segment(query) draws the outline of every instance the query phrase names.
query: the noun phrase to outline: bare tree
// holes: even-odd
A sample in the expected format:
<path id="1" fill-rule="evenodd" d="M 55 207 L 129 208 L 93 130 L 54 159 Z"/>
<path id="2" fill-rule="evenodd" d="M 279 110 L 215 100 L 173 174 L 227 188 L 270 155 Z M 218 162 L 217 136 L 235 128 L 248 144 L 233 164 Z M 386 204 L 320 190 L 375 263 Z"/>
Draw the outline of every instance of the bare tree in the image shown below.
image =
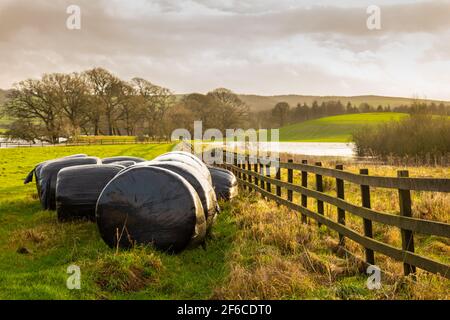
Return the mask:
<path id="1" fill-rule="evenodd" d="M 117 129 L 115 126 L 118 116 L 118 106 L 123 98 L 121 95 L 121 89 L 122 85 L 121 80 L 103 68 L 95 68 L 85 72 L 87 78 L 89 83 L 92 97 L 91 103 L 97 104 L 97 109 L 93 110 L 96 116 L 90 118 L 95 118 L 94 121 L 99 121 L 99 113 L 95 111 L 103 112 L 105 116 L 108 128 L 108 134 L 113 136 Z M 95 129 L 97 135 L 98 133 L 98 122 Z M 100 105 L 102 109 L 98 108 Z"/>
<path id="2" fill-rule="evenodd" d="M 190 111 L 193 115 L 194 119 L 198 121 L 202 121 L 204 128 L 215 128 L 217 124 L 217 114 L 215 109 L 217 105 L 217 103 L 214 98 L 210 95 L 205 95 L 197 93 L 193 93 L 186 96 L 182 99 L 182 103 L 186 109 Z"/>
<path id="3" fill-rule="evenodd" d="M 136 134 L 136 130 L 137 126 L 141 123 L 144 116 L 144 112 L 138 96 L 136 92 L 131 83 L 129 83 L 122 81 L 120 87 L 120 96 L 118 108 L 120 114 L 118 118 L 121 122 L 125 130 L 127 135 L 131 136 Z"/>
<path id="4" fill-rule="evenodd" d="M 7 134 L 11 137 L 19 138 L 38 139 L 52 143 L 57 143 L 60 137 L 64 136 L 61 101 L 59 101 L 53 75 L 44 75 L 41 80 L 35 80 L 29 79 L 18 83 L 12 91 L 8 95 L 8 100 L 5 106 L 5 113 L 12 118 L 18 119 Z M 30 132 L 23 132 L 26 130 Z"/>
<path id="5" fill-rule="evenodd" d="M 289 104 L 286 102 L 280 102 L 275 105 L 275 106 L 272 111 L 272 116 L 275 118 L 279 125 L 281 127 L 285 125 L 289 114 L 290 108 Z"/>
<path id="6" fill-rule="evenodd" d="M 230 129 L 242 126 L 247 119 L 249 111 L 249 107 L 234 93 L 230 90 L 224 88 L 220 88 L 206 94 L 210 97 L 214 99 L 215 103 L 214 114 L 215 112 L 217 126 L 216 127 L 224 132 L 226 129 Z"/>
<path id="7" fill-rule="evenodd" d="M 49 80 L 53 85 L 55 89 L 55 101 L 59 104 L 63 114 L 68 121 L 69 126 L 68 130 L 71 135 L 75 136 L 79 134 L 82 127 L 84 128 L 89 120 L 87 113 L 87 110 L 89 106 L 89 90 L 84 77 L 77 73 L 70 74 L 52 74 L 48 75 Z"/>
<path id="8" fill-rule="evenodd" d="M 168 135 L 167 130 L 164 124 L 164 118 L 168 110 L 174 105 L 175 97 L 169 89 L 158 86 L 142 78 L 134 78 L 131 82 L 137 96 L 137 101 L 141 106 L 145 116 L 148 135 L 152 137 L 159 135 L 159 136 Z"/>

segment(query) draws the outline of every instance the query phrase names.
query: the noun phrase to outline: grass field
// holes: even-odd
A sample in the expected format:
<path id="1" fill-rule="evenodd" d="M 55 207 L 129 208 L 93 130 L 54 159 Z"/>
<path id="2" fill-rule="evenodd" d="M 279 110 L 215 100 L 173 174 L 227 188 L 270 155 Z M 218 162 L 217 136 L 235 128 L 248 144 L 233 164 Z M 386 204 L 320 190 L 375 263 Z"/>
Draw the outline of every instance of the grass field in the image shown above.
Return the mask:
<path id="1" fill-rule="evenodd" d="M 115 251 L 106 246 L 100 238 L 95 224 L 86 222 L 58 224 L 55 212 L 41 211 L 34 185 L 23 185 L 23 179 L 36 163 L 47 159 L 78 153 L 101 156 L 130 155 L 150 159 L 170 149 L 172 145 L 119 145 L 114 146 L 62 147 L 6 149 L 0 151 L 0 299 L 250 299 L 419 299 L 436 298 L 449 299 L 448 282 L 436 276 L 419 275 L 419 281 L 401 277 L 384 281 L 381 291 L 367 290 L 365 276 L 357 262 L 348 261 L 338 258 L 329 246 L 330 232 L 323 228 L 319 230 L 314 224 L 301 225 L 296 214 L 263 200 L 256 195 L 244 193 L 231 203 L 221 203 L 222 210 L 206 248 L 196 248 L 177 255 L 169 255 L 155 251 L 148 247 L 139 247 L 126 251 Z M 430 218 L 448 219 L 444 212 L 449 198 L 437 199 L 436 206 L 421 195 L 416 208 L 422 215 L 433 214 Z M 66 289 L 67 267 L 73 264 L 81 266 L 81 290 Z M 449 250 L 449 243 L 442 243 L 438 239 L 418 248 L 438 257 Z M 449 176 L 448 170 L 440 168 L 426 169 L 415 168 L 411 175 Z M 376 209 L 386 210 L 397 205 L 389 194 L 383 194 Z M 373 168 L 373 173 L 394 173 L 396 168 Z M 355 198 L 359 191 L 352 190 L 347 196 Z M 398 242 L 398 235 L 388 233 L 387 236 Z M 375 228 L 377 238 L 386 230 Z M 324 180 L 326 187 L 330 181 Z"/>
<path id="2" fill-rule="evenodd" d="M 397 121 L 407 116 L 407 114 L 401 113 L 365 113 L 361 114 L 355 114 L 341 115 L 317 119 L 290 125 L 280 128 L 280 141 L 313 142 L 350 142 L 352 132 L 366 125 L 374 125 L 389 121 Z"/>

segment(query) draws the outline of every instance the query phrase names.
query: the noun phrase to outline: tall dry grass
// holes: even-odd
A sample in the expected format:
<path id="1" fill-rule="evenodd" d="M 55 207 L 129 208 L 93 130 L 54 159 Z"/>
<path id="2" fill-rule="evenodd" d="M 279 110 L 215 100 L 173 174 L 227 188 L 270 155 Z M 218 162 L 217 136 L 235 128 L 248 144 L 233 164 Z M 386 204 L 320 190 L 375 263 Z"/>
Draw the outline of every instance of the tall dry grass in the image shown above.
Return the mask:
<path id="1" fill-rule="evenodd" d="M 228 257 L 230 272 L 225 282 L 215 290 L 212 298 L 223 299 L 437 299 L 450 299 L 448 287 L 450 282 L 438 276 L 419 273 L 417 282 L 401 276 L 401 264 L 377 255 L 377 259 L 387 268 L 395 274 L 391 277 L 383 278 L 382 289 L 372 291 L 367 289 L 365 282 L 367 278 L 363 264 L 359 260 L 338 255 L 335 239 L 336 235 L 323 227 L 319 229 L 315 223 L 302 224 L 299 214 L 271 202 L 263 200 L 259 195 L 244 193 L 230 205 L 230 214 L 239 228 L 234 240 L 235 247 Z M 362 251 L 359 245 L 348 241 L 348 250 Z"/>

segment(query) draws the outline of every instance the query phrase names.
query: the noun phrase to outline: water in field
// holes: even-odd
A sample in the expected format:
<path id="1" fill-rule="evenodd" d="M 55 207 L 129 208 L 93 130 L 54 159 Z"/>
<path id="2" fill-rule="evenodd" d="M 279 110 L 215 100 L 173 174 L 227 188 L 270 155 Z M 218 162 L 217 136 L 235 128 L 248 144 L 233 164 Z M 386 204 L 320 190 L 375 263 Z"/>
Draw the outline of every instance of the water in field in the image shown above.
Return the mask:
<path id="1" fill-rule="evenodd" d="M 355 157 L 355 147 L 353 143 L 344 143 L 322 142 L 265 142 L 267 143 L 248 144 L 248 149 L 254 150 L 257 148 L 261 151 L 277 151 L 280 153 L 287 153 L 295 155 L 323 156 L 342 157 Z M 237 142 L 235 142 L 230 145 L 232 149 L 236 146 L 241 149 L 245 144 Z M 210 143 L 214 146 L 221 146 L 222 142 Z"/>

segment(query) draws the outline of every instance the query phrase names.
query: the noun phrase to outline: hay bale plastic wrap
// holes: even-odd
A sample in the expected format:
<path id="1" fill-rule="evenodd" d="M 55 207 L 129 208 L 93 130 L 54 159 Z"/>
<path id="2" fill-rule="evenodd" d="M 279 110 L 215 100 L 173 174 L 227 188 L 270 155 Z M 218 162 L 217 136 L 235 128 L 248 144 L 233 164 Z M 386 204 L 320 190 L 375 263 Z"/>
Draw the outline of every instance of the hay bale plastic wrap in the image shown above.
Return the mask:
<path id="1" fill-rule="evenodd" d="M 145 159 L 137 157 L 127 156 L 117 156 L 115 157 L 111 157 L 102 159 L 102 163 L 105 164 L 109 164 L 124 161 L 132 161 L 136 163 L 147 161 Z"/>
<path id="2" fill-rule="evenodd" d="M 101 164 L 101 159 L 94 157 L 85 157 L 81 158 L 76 158 L 62 159 L 55 161 L 51 161 L 46 164 L 41 168 L 40 173 L 39 183 L 41 187 L 40 198 L 41 205 L 44 210 L 56 210 L 56 189 L 57 175 L 61 169 L 69 167 L 82 165 Z"/>
<path id="3" fill-rule="evenodd" d="M 80 219 L 95 221 L 95 209 L 98 198 L 104 188 L 124 167 L 120 165 L 112 164 L 106 165 L 87 165 L 68 167 L 60 170 L 57 176 L 56 191 L 56 208 L 59 221 L 68 221 Z"/>
<path id="4" fill-rule="evenodd" d="M 137 163 L 134 161 L 118 161 L 116 162 L 112 162 L 111 164 L 119 165 L 125 167 L 129 167 L 134 165 Z"/>
<path id="5" fill-rule="evenodd" d="M 235 197 L 238 193 L 238 184 L 237 180 L 235 176 L 231 171 L 217 167 L 213 167 L 209 166 L 208 168 L 211 174 L 213 185 L 216 195 L 217 199 L 230 200 Z"/>
<path id="6" fill-rule="evenodd" d="M 38 195 L 40 195 L 40 190 L 41 188 L 39 182 L 40 176 L 40 172 L 42 168 L 45 164 L 63 159 L 79 158 L 83 158 L 88 156 L 85 154 L 74 154 L 76 155 L 71 155 L 60 158 L 55 159 L 42 162 L 35 166 L 30 172 L 27 176 L 24 181 L 24 184 L 27 184 L 33 181 L 33 177 L 35 178 L 36 186 Z"/>
<path id="7" fill-rule="evenodd" d="M 197 157 L 187 152 L 177 151 L 173 151 L 175 152 L 170 152 L 159 156 L 154 159 L 154 161 L 176 161 L 184 163 L 194 167 L 198 169 L 203 176 L 212 184 L 212 181 L 210 173 L 206 165 Z"/>
<path id="8" fill-rule="evenodd" d="M 126 169 L 110 181 L 102 192 L 97 203 L 96 216 L 98 227 L 103 240 L 111 247 L 130 247 L 135 244 L 152 244 L 159 250 L 177 253 L 188 247 L 192 247 L 203 243 L 206 233 L 206 223 L 203 208 L 199 197 L 193 187 L 181 176 L 167 169 L 150 166 L 141 166 L 137 166 Z"/>
<path id="9" fill-rule="evenodd" d="M 207 223 L 207 230 L 210 230 L 214 222 L 216 215 L 219 211 L 215 192 L 212 186 L 197 168 L 178 161 L 158 161 L 154 160 L 137 164 L 137 166 L 152 166 L 167 169 L 180 175 L 190 183 L 197 193 L 201 201 Z"/>

